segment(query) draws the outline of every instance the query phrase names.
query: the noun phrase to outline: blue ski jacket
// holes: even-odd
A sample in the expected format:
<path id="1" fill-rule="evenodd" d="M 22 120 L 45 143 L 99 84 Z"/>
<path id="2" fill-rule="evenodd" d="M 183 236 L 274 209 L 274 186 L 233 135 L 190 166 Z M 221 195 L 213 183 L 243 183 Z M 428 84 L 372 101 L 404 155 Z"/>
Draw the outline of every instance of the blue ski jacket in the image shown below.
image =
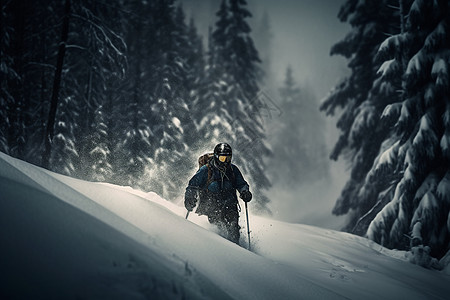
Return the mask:
<path id="1" fill-rule="evenodd" d="M 207 191 L 208 198 L 214 199 L 221 207 L 230 204 L 237 204 L 238 202 L 236 191 L 237 190 L 241 192 L 245 190 L 249 190 L 249 185 L 244 179 L 238 167 L 231 163 L 224 171 L 219 169 L 214 160 L 211 160 L 208 164 L 201 167 L 189 182 L 187 189 L 200 190 Z M 208 181 L 208 169 L 209 167 L 211 176 Z"/>

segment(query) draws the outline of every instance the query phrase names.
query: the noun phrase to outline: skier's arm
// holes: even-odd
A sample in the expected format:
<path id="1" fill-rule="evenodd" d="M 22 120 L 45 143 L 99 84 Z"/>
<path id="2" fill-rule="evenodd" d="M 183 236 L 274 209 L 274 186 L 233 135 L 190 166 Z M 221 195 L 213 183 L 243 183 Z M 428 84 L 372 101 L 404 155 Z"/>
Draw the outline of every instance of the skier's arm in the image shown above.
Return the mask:
<path id="1" fill-rule="evenodd" d="M 205 165 L 201 167 L 193 177 L 189 181 L 187 189 L 197 190 L 203 188 L 206 184 L 208 177 L 208 167 Z"/>
<path id="2" fill-rule="evenodd" d="M 208 166 L 204 166 L 198 170 L 196 174 L 192 177 L 188 184 L 188 187 L 186 188 L 185 197 L 185 203 L 184 201 L 185 206 L 188 211 L 192 211 L 194 208 L 197 202 L 198 198 L 198 190 L 203 187 L 206 183 L 208 175 Z"/>
<path id="3" fill-rule="evenodd" d="M 235 188 L 241 193 L 246 190 L 247 191 L 249 191 L 249 186 L 248 184 L 243 177 L 242 173 L 240 171 L 237 167 L 233 165 L 233 169 L 235 177 L 235 184 L 236 184 Z"/>
<path id="4" fill-rule="evenodd" d="M 241 171 L 236 167 L 235 166 L 233 171 L 235 175 L 236 182 L 236 188 L 240 193 L 240 198 L 245 202 L 250 202 L 252 198 L 252 194 L 249 190 L 249 186 L 248 184 L 243 177 Z"/>

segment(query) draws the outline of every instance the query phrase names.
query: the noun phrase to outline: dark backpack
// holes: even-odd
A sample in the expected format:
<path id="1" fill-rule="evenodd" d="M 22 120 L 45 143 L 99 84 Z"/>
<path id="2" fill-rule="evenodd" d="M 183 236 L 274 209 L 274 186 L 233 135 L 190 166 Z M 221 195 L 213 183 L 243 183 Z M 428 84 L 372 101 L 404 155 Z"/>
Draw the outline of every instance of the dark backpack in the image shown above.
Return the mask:
<path id="1" fill-rule="evenodd" d="M 213 158 L 214 154 L 212 153 L 207 153 L 202 155 L 198 158 L 199 168 L 199 169 L 203 166 L 205 165 Z"/>
<path id="2" fill-rule="evenodd" d="M 207 182 L 206 187 L 211 183 L 212 173 L 212 171 L 209 166 L 209 162 L 213 159 L 214 154 L 212 153 L 208 153 L 201 155 L 198 159 L 199 169 L 205 165 L 208 167 L 208 178 Z"/>

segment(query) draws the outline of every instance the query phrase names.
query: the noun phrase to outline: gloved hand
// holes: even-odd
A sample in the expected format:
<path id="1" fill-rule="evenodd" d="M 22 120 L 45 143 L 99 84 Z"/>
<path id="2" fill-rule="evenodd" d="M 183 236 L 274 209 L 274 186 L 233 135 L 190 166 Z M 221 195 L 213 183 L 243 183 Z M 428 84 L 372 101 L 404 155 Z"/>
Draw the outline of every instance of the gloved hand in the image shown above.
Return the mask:
<path id="1" fill-rule="evenodd" d="M 185 199 L 184 203 L 186 208 L 188 211 L 192 211 L 196 205 L 197 201 L 196 194 L 196 192 L 190 189 L 187 189 L 185 193 Z"/>
<path id="2" fill-rule="evenodd" d="M 240 197 L 244 202 L 248 202 L 251 201 L 252 197 L 252 193 L 248 190 L 245 190 L 240 193 Z"/>

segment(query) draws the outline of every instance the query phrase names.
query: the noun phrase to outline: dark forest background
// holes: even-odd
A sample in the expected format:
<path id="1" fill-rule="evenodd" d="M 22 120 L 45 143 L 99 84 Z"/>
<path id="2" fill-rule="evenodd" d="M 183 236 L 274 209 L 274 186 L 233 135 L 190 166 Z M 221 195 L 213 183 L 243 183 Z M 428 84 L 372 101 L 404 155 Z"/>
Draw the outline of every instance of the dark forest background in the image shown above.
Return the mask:
<path id="1" fill-rule="evenodd" d="M 269 187 L 262 159 L 271 152 L 265 144 L 258 102 L 259 82 L 263 74 L 259 66 L 260 59 L 249 34 L 251 29 L 245 20 L 251 15 L 240 1 L 231 1 L 218 9 L 216 26 L 211 28 L 207 43 L 199 36 L 193 20 L 187 20 L 181 5 L 171 1 L 43 1 L 37 5 L 32 1 L 1 1 L 1 50 L 2 58 L 0 150 L 14 156 L 45 167 L 60 173 L 88 180 L 111 182 L 157 192 L 171 200 L 181 194 L 187 177 L 196 171 L 196 156 L 202 151 L 210 151 L 216 142 L 227 141 L 234 146 L 237 152 L 236 160 L 251 177 L 256 191 Z M 261 193 L 258 203 L 264 208 L 267 200 Z"/>
<path id="2" fill-rule="evenodd" d="M 186 17 L 181 3 L 174 1 L 45 1 L 35 5 L 28 0 L 2 1 L 1 36 L 2 66 L 0 151 L 63 174 L 87 180 L 109 182 L 155 192 L 173 201 L 182 195 L 187 181 L 196 169 L 198 156 L 213 149 L 216 143 L 226 141 L 232 145 L 236 154 L 234 160 L 242 169 L 256 194 L 256 210 L 269 212 L 267 192 L 276 173 L 267 172 L 266 166 L 274 156 L 271 144 L 280 145 L 278 140 L 269 142 L 266 135 L 269 116 L 283 114 L 280 108 L 286 101 L 293 107 L 301 105 L 291 70 L 287 72 L 286 84 L 280 98 L 276 87 L 270 79 L 268 51 L 272 34 L 267 14 L 256 21 L 256 34 L 261 53 L 256 49 L 249 22 L 252 16 L 245 1 L 224 1 L 217 4 L 215 25 L 210 28 L 206 37 L 200 36 L 194 20 Z M 297 152 L 300 159 L 297 166 L 320 157 L 312 150 L 303 153 L 295 148 L 309 143 L 295 143 L 290 151 Z M 319 115 L 317 104 L 307 104 L 311 107 L 306 115 L 310 120 Z M 295 132 L 302 129 L 301 122 L 287 130 L 296 141 L 302 138 Z M 284 114 L 282 119 L 292 123 L 298 115 Z M 281 158 L 288 155 L 282 146 L 276 151 Z M 291 182 L 299 178 L 286 175 L 281 177 Z M 310 94 L 307 100 L 312 103 L 316 100 Z"/>

